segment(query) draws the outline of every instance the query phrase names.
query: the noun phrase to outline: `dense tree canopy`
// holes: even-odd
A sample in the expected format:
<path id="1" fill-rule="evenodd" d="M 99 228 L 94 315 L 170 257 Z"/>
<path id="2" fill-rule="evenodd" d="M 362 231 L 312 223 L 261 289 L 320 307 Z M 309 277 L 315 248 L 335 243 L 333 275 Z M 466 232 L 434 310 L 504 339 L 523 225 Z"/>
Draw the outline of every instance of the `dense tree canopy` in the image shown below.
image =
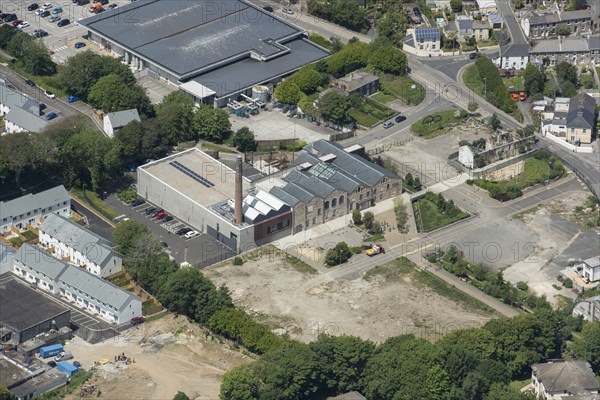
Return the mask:
<path id="1" fill-rule="evenodd" d="M 153 113 L 153 109 L 145 89 L 140 86 L 136 83 L 133 84 L 125 82 L 118 74 L 110 74 L 101 78 L 90 88 L 87 99 L 90 105 L 97 109 L 102 110 L 107 113 L 136 108 L 141 115 L 151 116 Z"/>
<path id="2" fill-rule="evenodd" d="M 323 78 L 321 74 L 316 69 L 314 65 L 310 64 L 304 66 L 299 70 L 290 76 L 288 80 L 295 84 L 302 92 L 308 95 L 316 91 L 318 87 L 322 84 Z"/>
<path id="3" fill-rule="evenodd" d="M 193 121 L 193 126 L 200 138 L 211 141 L 221 143 L 226 139 L 227 139 L 230 133 L 231 125 L 227 112 L 221 109 L 214 108 L 207 105 L 201 104 L 194 114 Z"/>
<path id="4" fill-rule="evenodd" d="M 275 96 L 278 101 L 285 104 L 298 104 L 303 96 L 302 92 L 296 83 L 289 79 L 287 79 L 282 82 L 278 84 L 275 90 Z"/>
<path id="5" fill-rule="evenodd" d="M 576 339 L 574 345 L 574 350 L 577 357 L 588 361 L 591 365 L 597 375 L 600 375 L 600 322 L 596 321 L 593 322 L 589 321 L 584 323 L 581 336 Z"/>
<path id="6" fill-rule="evenodd" d="M 539 69 L 535 67 L 532 63 L 528 63 L 523 75 L 524 85 L 525 91 L 528 96 L 533 96 L 540 93 L 543 93 L 545 80 L 544 73 Z"/>
<path id="7" fill-rule="evenodd" d="M 21 67 L 27 72 L 34 75 L 53 75 L 56 71 L 56 66 L 51 59 L 50 54 L 48 50 L 43 42 L 24 32 L 20 32 L 11 36 L 7 46 L 7 51 L 17 59 L 17 65 Z"/>
<path id="8" fill-rule="evenodd" d="M 156 120 L 160 126 L 168 143 L 174 145 L 180 142 L 193 140 L 196 136 L 193 124 L 194 108 L 194 101 L 192 98 L 181 91 L 175 91 L 164 97 L 162 101 L 156 106 Z"/>
<path id="9" fill-rule="evenodd" d="M 382 47 L 376 50 L 370 55 L 369 60 L 375 69 L 382 72 L 396 75 L 405 74 L 408 66 L 406 55 L 400 50 L 394 47 L 390 46 L 388 47 Z"/>
<path id="10" fill-rule="evenodd" d="M 257 143 L 255 139 L 255 133 L 247 127 L 242 127 L 233 135 L 232 139 L 232 143 L 239 151 L 244 152 L 248 152 L 255 151 L 257 147 Z"/>
<path id="11" fill-rule="evenodd" d="M 364 67 L 368 64 L 370 52 L 371 50 L 368 44 L 361 42 L 354 42 L 345 46 L 343 49 L 326 59 L 327 68 L 328 68 L 327 72 L 337 77 L 343 76 L 348 72 Z"/>
<path id="12" fill-rule="evenodd" d="M 325 19 L 352 30 L 359 32 L 367 27 L 365 16 L 365 11 L 353 0 L 334 0 L 325 2 L 320 0 L 308 0 L 308 12 L 314 15 Z"/>
<path id="13" fill-rule="evenodd" d="M 322 96 L 318 102 L 318 107 L 321 114 L 329 120 L 338 123 L 350 122 L 351 118 L 348 114 L 351 108 L 351 104 L 349 101 L 348 97 L 334 91 L 332 91 Z"/>

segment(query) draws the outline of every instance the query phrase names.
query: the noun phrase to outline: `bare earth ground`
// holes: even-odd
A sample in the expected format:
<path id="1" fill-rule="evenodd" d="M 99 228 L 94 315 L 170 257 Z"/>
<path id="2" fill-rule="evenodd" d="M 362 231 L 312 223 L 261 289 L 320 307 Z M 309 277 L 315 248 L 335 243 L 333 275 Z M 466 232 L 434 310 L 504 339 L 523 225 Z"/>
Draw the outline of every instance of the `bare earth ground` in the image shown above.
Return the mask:
<path id="1" fill-rule="evenodd" d="M 396 335 L 412 333 L 422 338 L 435 339 L 453 329 L 482 325 L 489 319 L 490 315 L 466 305 L 453 301 L 425 287 L 405 282 L 369 282 L 361 278 L 353 281 L 336 281 L 322 274 L 314 275 L 300 272 L 281 258 L 263 256 L 259 260 L 245 262 L 241 267 L 226 263 L 203 271 L 217 285 L 226 284 L 229 288 L 235 303 L 274 328 L 282 328 L 295 338 L 307 342 L 312 341 L 321 333 L 353 335 L 379 342 Z"/>
<path id="2" fill-rule="evenodd" d="M 512 265 L 504 271 L 505 278 L 514 283 L 521 281 L 527 282 L 530 288 L 538 295 L 545 295 L 552 304 L 557 304 L 561 297 L 576 298 L 576 293 L 563 287 L 556 279 L 564 265 L 558 265 L 552 261 L 560 255 L 580 237 L 580 233 L 585 229 L 585 213 L 576 212 L 575 208 L 584 204 L 589 193 L 583 192 L 567 193 L 545 205 L 541 205 L 516 216 L 524 222 L 524 227 L 532 231 L 537 238 L 538 250 L 523 260 Z M 597 244 L 591 243 L 582 245 L 587 246 L 598 249 Z M 557 289 L 552 285 L 556 285 L 562 289 Z"/>
<path id="3" fill-rule="evenodd" d="M 207 336 L 201 328 L 189 322 L 186 318 L 169 315 L 129 330 L 119 337 L 94 345 L 77 338 L 66 344 L 66 350 L 71 351 L 84 368 L 88 369 L 101 359 L 109 359 L 111 363 L 99 366 L 90 381 L 101 393 L 100 399 L 171 399 L 179 391 L 183 391 L 192 399 L 218 399 L 219 390 L 223 373 L 232 367 L 251 360 L 237 351 L 230 350 L 224 345 Z M 122 353 L 136 361 L 127 365 L 121 362 L 114 363 L 114 356 Z M 80 399 L 79 390 L 66 399 Z M 146 337 L 147 343 L 142 346 L 139 341 Z M 160 350 L 161 345 L 152 345 L 156 342 L 164 344 Z"/>

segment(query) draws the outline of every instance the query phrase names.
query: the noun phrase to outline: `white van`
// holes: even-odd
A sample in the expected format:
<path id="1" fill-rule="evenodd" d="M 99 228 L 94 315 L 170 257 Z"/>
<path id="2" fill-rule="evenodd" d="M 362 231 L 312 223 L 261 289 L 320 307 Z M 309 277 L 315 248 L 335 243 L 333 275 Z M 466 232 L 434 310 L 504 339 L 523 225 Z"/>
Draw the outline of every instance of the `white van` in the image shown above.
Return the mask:
<path id="1" fill-rule="evenodd" d="M 73 356 L 71 352 L 64 351 L 55 356 L 55 361 L 64 361 L 68 360 L 73 359 Z"/>

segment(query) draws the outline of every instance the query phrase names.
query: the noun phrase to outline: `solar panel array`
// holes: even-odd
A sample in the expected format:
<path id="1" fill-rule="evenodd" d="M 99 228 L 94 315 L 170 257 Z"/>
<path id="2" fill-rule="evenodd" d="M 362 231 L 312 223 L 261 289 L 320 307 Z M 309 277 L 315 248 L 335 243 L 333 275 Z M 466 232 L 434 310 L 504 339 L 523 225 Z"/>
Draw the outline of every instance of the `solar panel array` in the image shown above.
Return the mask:
<path id="1" fill-rule="evenodd" d="M 438 29 L 434 28 L 424 28 L 420 29 L 418 27 L 415 31 L 415 35 L 417 40 L 435 40 L 440 38 L 440 33 Z"/>
<path id="2" fill-rule="evenodd" d="M 182 164 L 177 161 L 171 161 L 169 164 L 198 182 L 205 186 L 209 188 L 214 186 L 214 184 L 188 168 Z"/>

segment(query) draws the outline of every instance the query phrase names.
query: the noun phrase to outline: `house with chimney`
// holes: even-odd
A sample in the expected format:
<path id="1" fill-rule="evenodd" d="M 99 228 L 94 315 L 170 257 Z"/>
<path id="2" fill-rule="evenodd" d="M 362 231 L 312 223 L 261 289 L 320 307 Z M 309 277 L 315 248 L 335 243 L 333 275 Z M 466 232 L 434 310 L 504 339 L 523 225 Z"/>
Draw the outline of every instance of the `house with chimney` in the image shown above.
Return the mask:
<path id="1" fill-rule="evenodd" d="M 365 96 L 369 96 L 379 91 L 380 84 L 379 83 L 379 77 L 365 71 L 357 71 L 352 73 L 335 81 L 335 86 L 350 95 L 351 94 L 358 93 Z"/>
<path id="2" fill-rule="evenodd" d="M 533 14 L 521 20 L 521 26 L 525 35 L 531 39 L 538 39 L 556 36 L 560 30 L 568 30 L 571 34 L 575 34 L 579 35 L 591 32 L 592 13 L 591 10 L 583 10 L 567 11 L 561 12 L 560 10 L 556 13 Z"/>
<path id="3" fill-rule="evenodd" d="M 531 387 L 537 398 L 548 400 L 567 400 L 571 398 L 578 400 L 598 400 L 599 386 L 589 362 L 578 360 L 565 361 L 561 360 L 556 360 L 545 363 L 541 363 L 532 365 Z"/>
<path id="4" fill-rule="evenodd" d="M 569 98 L 557 98 L 552 106 L 547 107 L 542 114 L 541 130 L 544 135 L 550 134 L 557 138 L 574 145 L 591 143 L 594 137 L 596 116 L 595 101 L 593 97 L 588 94 L 583 93 Z"/>
<path id="5" fill-rule="evenodd" d="M 584 64 L 600 64 L 600 35 L 590 35 L 588 36 L 578 36 L 564 37 L 560 36 L 555 38 L 535 41 L 529 51 L 531 62 L 538 66 L 542 66 L 546 59 L 550 66 L 554 66 L 564 61 L 575 65 Z"/>

